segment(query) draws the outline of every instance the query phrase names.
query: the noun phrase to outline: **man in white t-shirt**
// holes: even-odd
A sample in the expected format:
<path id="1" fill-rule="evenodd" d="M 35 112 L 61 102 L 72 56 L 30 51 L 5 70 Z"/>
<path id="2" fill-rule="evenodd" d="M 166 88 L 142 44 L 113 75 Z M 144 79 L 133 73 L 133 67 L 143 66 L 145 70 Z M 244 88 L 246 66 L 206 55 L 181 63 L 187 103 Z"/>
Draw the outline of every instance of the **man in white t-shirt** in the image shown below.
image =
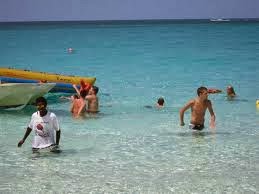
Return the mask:
<path id="1" fill-rule="evenodd" d="M 31 120 L 28 126 L 24 136 L 18 143 L 18 147 L 21 147 L 24 142 L 31 132 L 33 130 L 35 133 L 35 135 L 32 142 L 32 147 L 33 151 L 36 151 L 43 148 L 51 148 L 50 151 L 55 151 L 59 144 L 60 136 L 61 131 L 59 127 L 59 123 L 55 114 L 51 112 L 46 109 L 47 105 L 47 101 L 44 97 L 40 97 L 36 99 L 36 104 L 38 111 L 32 114 Z"/>

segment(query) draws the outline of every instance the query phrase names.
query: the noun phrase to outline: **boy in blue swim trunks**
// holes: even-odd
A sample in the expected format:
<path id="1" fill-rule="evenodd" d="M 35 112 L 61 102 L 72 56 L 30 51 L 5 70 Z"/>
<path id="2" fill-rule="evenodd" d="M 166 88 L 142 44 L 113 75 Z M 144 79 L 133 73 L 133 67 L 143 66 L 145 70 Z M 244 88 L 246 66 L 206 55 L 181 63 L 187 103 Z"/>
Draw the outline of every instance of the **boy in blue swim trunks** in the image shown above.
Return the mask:
<path id="1" fill-rule="evenodd" d="M 204 119 L 207 108 L 209 111 L 211 116 L 210 127 L 213 128 L 215 127 L 215 115 L 213 110 L 211 101 L 209 100 L 208 99 L 208 91 L 206 87 L 201 87 L 197 89 L 197 98 L 190 100 L 180 111 L 180 125 L 183 126 L 185 125 L 184 120 L 184 112 L 190 108 L 191 108 L 191 121 L 189 125 L 189 128 L 195 130 L 202 130 L 204 127 L 204 123 L 205 119 Z"/>

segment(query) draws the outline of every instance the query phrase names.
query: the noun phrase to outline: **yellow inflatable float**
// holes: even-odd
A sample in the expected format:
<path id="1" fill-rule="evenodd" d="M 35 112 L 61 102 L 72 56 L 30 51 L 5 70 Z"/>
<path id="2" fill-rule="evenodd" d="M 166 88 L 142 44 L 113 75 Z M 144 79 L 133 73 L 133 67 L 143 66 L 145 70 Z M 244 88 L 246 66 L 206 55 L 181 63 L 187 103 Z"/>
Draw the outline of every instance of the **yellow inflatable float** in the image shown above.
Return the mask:
<path id="1" fill-rule="evenodd" d="M 34 80 L 51 82 L 60 83 L 80 84 L 80 81 L 83 80 L 83 81 L 92 85 L 95 83 L 96 79 L 95 77 L 88 77 L 70 76 L 58 74 L 54 74 L 43 72 L 38 72 L 26 70 L 21 70 L 9 68 L 0 68 L 0 76 L 2 76 L 14 78 Z"/>

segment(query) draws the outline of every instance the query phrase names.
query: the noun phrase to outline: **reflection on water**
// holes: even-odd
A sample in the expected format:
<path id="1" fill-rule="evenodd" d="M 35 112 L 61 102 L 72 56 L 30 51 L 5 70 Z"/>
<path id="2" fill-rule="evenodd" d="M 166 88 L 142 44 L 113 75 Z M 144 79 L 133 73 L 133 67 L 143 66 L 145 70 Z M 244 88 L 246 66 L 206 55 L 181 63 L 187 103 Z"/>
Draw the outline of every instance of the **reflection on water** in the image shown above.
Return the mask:
<path id="1" fill-rule="evenodd" d="M 207 136 L 220 135 L 229 135 L 233 134 L 229 132 L 215 131 L 190 131 L 192 130 L 184 132 L 172 133 L 174 132 L 170 133 L 165 133 L 168 135 L 173 135 L 183 137 L 189 137 L 193 136 L 196 137 L 194 136 L 198 137 L 200 136 L 201 137 Z"/>

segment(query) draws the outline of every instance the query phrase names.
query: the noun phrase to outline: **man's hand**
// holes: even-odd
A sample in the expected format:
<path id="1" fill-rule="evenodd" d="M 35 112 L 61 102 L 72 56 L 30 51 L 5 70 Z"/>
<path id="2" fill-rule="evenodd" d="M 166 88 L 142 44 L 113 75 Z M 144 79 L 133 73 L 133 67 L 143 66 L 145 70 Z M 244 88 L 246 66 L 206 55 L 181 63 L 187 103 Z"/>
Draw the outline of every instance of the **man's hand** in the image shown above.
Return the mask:
<path id="1" fill-rule="evenodd" d="M 23 138 L 22 141 L 21 139 L 18 143 L 18 147 L 21 147 L 24 142 Z"/>
<path id="2" fill-rule="evenodd" d="M 210 128 L 214 129 L 215 127 L 215 122 L 213 120 L 210 124 Z"/>

